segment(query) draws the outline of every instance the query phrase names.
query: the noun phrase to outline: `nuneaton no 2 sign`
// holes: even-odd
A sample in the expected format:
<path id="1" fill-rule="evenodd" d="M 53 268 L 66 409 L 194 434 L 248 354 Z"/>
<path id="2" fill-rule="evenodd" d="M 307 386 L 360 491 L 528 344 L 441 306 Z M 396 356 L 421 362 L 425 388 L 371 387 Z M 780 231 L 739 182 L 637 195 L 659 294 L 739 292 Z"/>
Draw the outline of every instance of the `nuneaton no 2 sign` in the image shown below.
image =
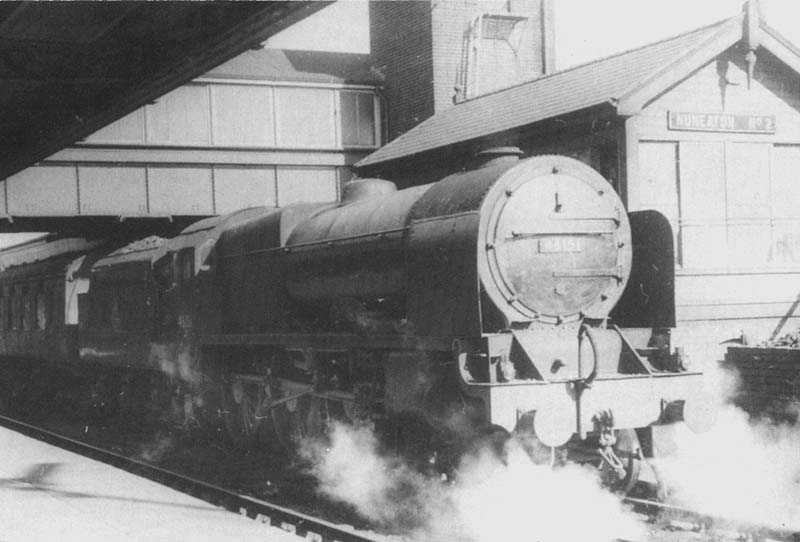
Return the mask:
<path id="1" fill-rule="evenodd" d="M 731 132 L 756 133 L 770 134 L 775 133 L 775 117 L 770 115 L 733 114 L 723 113 L 696 113 L 668 111 L 668 129 L 682 131 Z"/>

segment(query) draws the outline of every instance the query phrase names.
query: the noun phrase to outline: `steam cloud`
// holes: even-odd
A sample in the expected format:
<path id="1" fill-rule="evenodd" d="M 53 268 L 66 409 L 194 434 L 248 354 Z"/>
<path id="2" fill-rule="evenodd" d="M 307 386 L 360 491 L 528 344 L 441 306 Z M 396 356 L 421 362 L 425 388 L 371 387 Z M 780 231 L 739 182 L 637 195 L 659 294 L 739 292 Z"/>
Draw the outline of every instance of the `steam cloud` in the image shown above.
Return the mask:
<path id="1" fill-rule="evenodd" d="M 729 402 L 737 388 L 738 378 L 735 372 L 716 367 L 706 371 L 709 387 L 716 392 L 720 406 L 717 423 L 708 433 L 694 434 L 681 424 L 671 429 L 675 448 L 671 455 L 653 462 L 660 477 L 667 483 L 670 502 L 713 515 L 780 529 L 800 530 L 800 428 L 795 425 L 777 424 L 767 419 L 755 419 Z"/>
<path id="2" fill-rule="evenodd" d="M 622 507 L 618 498 L 600 487 L 597 477 L 589 468 L 572 466 L 556 469 L 534 464 L 525 452 L 511 440 L 504 463 L 489 451 L 462 458 L 454 483 L 444 483 L 437 478 L 423 474 L 395 457 L 382 454 L 372 432 L 339 424 L 333 428 L 328 444 L 306 443 L 305 454 L 319 483 L 319 492 L 352 506 L 364 517 L 391 529 L 414 534 L 424 540 L 468 540 L 472 541 L 519 540 L 543 542 L 571 540 L 597 541 L 646 539 L 645 526 Z M 729 371 L 711 369 L 707 388 L 716 393 L 720 407 L 717 424 L 708 433 L 696 434 L 681 424 L 670 427 L 672 442 L 667 455 L 651 461 L 655 471 L 668 487 L 668 502 L 714 516 L 780 529 L 800 531 L 800 427 L 753 418 L 728 402 L 737 388 L 737 376 Z"/>
<path id="3" fill-rule="evenodd" d="M 474 541 L 519 540 L 543 542 L 573 540 L 605 542 L 619 538 L 640 539 L 641 528 L 633 517 L 623 510 L 618 499 L 601 488 L 595 474 L 576 466 L 555 469 L 534 464 L 523 450 L 511 442 L 508 448 L 506 462 L 501 462 L 488 451 L 463 458 L 454 483 L 445 484 L 436 477 L 424 475 L 396 458 L 380 454 L 374 435 L 366 430 L 340 425 L 333 427 L 328 447 L 310 443 L 305 450 L 306 457 L 312 460 L 312 469 L 320 484 L 320 491 L 331 498 L 350 504 L 363 516 L 386 527 L 411 533 L 424 540 L 467 540 Z"/>
<path id="4" fill-rule="evenodd" d="M 158 462 L 166 455 L 174 450 L 175 446 L 174 440 L 171 436 L 159 435 L 151 442 L 143 444 L 138 451 L 137 458 L 147 462 Z"/>
<path id="5" fill-rule="evenodd" d="M 753 423 L 744 412 L 732 405 L 722 409 L 716 426 L 706 434 L 693 434 L 684 427 L 676 427 L 674 432 L 677 454 L 656 463 L 659 475 L 666 481 L 671 501 L 694 510 L 741 521 L 778 528 L 800 530 L 800 436 L 796 428 L 785 425 L 772 425 L 765 422 Z"/>

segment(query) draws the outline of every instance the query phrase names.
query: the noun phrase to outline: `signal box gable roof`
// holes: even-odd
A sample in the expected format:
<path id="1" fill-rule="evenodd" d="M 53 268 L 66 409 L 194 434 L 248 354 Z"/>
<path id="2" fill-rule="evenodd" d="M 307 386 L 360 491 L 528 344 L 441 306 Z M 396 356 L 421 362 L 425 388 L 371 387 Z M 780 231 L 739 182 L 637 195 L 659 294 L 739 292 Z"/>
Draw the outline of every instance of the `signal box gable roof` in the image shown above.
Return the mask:
<path id="1" fill-rule="evenodd" d="M 434 115 L 356 164 L 363 171 L 381 169 L 389 162 L 462 143 L 482 139 L 559 116 L 604 105 L 612 107 L 618 115 L 633 115 L 661 92 L 681 80 L 742 39 L 745 14 L 741 15 L 671 38 L 538 78 L 528 82 L 469 100 Z M 760 45 L 765 47 L 795 70 L 800 72 L 800 53 L 784 38 L 761 21 Z"/>

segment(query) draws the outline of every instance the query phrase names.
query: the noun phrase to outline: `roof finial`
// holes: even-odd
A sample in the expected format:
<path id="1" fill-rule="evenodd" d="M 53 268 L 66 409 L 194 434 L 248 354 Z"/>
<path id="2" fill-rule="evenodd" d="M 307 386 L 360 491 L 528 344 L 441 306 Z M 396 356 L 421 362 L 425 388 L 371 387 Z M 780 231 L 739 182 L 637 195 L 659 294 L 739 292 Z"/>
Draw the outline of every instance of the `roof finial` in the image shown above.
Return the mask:
<path id="1" fill-rule="evenodd" d="M 743 6 L 743 10 L 745 14 L 744 27 L 744 40 L 747 50 L 745 58 L 747 66 L 748 90 L 750 89 L 752 80 L 754 75 L 754 69 L 756 61 L 756 57 L 755 50 L 758 48 L 760 39 L 760 9 L 758 0 L 747 0 Z"/>

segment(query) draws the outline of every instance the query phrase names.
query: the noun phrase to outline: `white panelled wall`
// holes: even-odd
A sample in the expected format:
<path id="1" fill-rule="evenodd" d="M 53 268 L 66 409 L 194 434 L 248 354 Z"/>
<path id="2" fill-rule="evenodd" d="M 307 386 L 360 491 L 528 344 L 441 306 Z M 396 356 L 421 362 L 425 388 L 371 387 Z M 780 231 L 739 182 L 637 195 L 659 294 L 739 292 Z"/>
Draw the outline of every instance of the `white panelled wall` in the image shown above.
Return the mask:
<path id="1" fill-rule="evenodd" d="M 228 213 L 238 209 L 255 206 L 281 206 L 300 201 L 311 202 L 337 201 L 339 191 L 336 167 L 277 166 L 139 165 L 42 165 L 24 170 L 3 183 L 0 200 L 10 216 L 70 216 L 74 215 L 131 217 L 185 215 L 203 216 Z"/>
<path id="2" fill-rule="evenodd" d="M 375 88 L 366 86 L 202 79 L 179 88 L 102 129 L 77 144 L 54 155 L 43 162 L 0 182 L 0 216 L 110 216 L 131 217 L 223 214 L 253 205 L 281 206 L 300 201 L 337 201 L 340 184 L 350 176 L 344 168 L 379 146 L 381 138 L 380 103 Z"/>
<path id="3" fill-rule="evenodd" d="M 379 135 L 378 98 L 372 87 L 227 80 L 201 79 L 177 89 L 160 98 L 155 104 L 145 106 L 88 137 L 85 144 L 184 146 L 315 149 L 376 148 Z"/>
<path id="4" fill-rule="evenodd" d="M 796 207 L 800 199 L 800 184 L 796 181 L 800 166 L 800 145 L 739 142 L 689 141 L 642 141 L 639 146 L 639 159 L 649 167 L 644 175 L 639 207 L 657 209 L 671 220 L 676 240 L 676 263 L 679 269 L 745 269 L 800 265 L 800 216 Z"/>

